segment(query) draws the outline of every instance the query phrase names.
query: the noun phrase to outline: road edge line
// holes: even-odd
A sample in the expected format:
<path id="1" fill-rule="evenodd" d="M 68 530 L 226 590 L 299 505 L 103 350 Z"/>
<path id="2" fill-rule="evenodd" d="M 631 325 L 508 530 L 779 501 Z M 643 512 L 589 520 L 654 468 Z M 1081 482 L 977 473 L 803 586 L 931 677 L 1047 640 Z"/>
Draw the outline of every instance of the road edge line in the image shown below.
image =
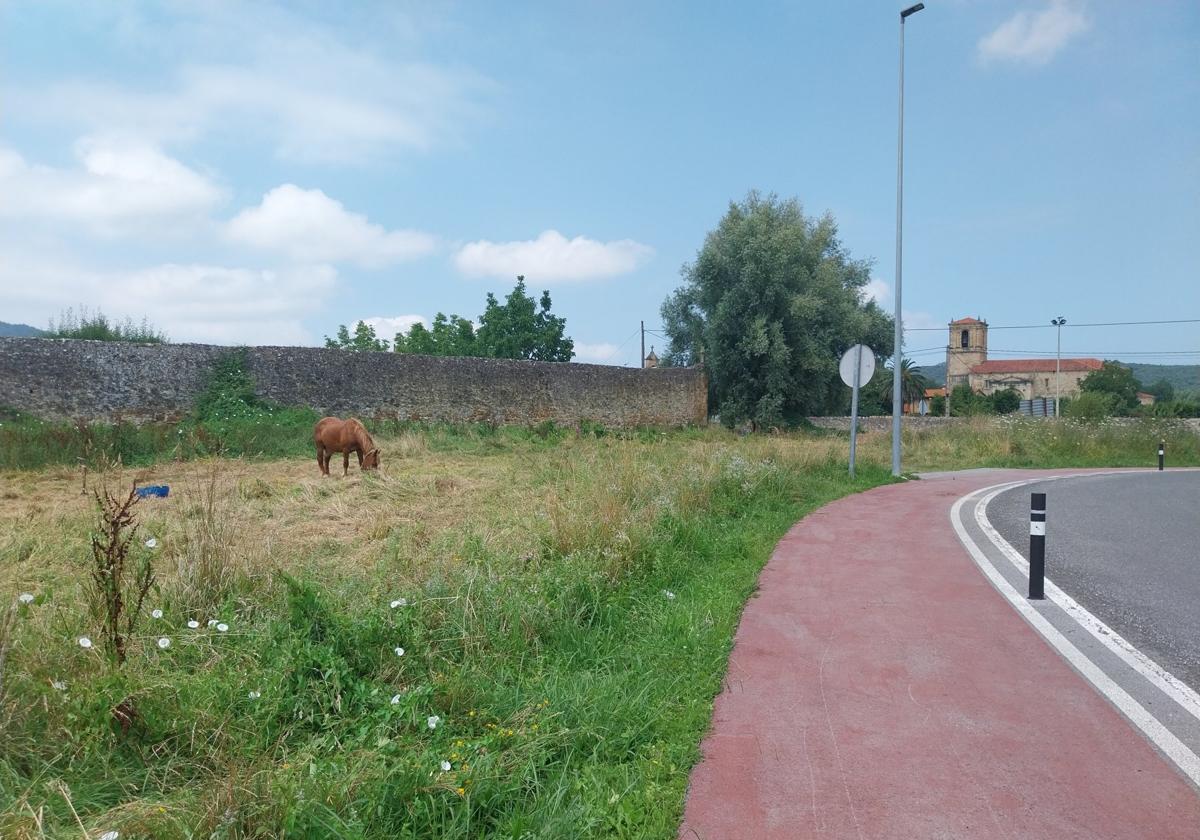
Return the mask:
<path id="1" fill-rule="evenodd" d="M 1200 695 L 1144 653 L 1047 578 L 1045 582 L 1046 594 L 1078 624 L 1131 668 L 1169 697 L 1187 713 L 1200 721 Z M 1028 562 L 998 531 L 987 518 L 987 506 L 1000 493 L 1045 479 L 1031 479 L 989 492 L 975 507 L 975 519 L 984 534 L 1009 561 L 1023 574 L 1028 575 Z"/>
<path id="2" fill-rule="evenodd" d="M 963 496 L 953 504 L 950 514 L 951 523 L 959 539 L 979 569 L 993 586 L 1043 639 L 1150 740 L 1196 787 L 1200 788 L 1200 758 L 1074 645 L 1027 601 L 1015 589 L 1000 573 L 966 531 L 960 520 L 961 509 L 967 501 L 1001 485 L 994 485 Z M 1022 482 L 1010 482 L 1008 486 L 1017 486 Z"/>

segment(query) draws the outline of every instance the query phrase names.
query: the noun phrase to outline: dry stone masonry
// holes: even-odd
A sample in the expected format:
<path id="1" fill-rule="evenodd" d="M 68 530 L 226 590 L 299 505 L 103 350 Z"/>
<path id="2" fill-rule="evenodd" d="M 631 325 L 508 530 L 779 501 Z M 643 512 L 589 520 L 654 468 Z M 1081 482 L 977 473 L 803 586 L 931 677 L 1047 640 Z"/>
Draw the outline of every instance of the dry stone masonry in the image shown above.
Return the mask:
<path id="1" fill-rule="evenodd" d="M 423 356 L 391 353 L 361 353 L 308 347 L 254 347 L 247 350 L 249 369 L 260 397 L 286 406 L 307 406 L 327 414 L 454 422 L 477 421 L 524 425 L 550 421 L 566 426 L 590 421 L 611 428 L 668 427 L 703 424 L 707 417 L 707 383 L 701 368 L 632 369 L 598 365 Z M 178 419 L 188 412 L 218 356 L 229 348 L 194 344 L 138 344 L 76 340 L 0 338 L 0 405 L 46 419 L 141 422 Z"/>

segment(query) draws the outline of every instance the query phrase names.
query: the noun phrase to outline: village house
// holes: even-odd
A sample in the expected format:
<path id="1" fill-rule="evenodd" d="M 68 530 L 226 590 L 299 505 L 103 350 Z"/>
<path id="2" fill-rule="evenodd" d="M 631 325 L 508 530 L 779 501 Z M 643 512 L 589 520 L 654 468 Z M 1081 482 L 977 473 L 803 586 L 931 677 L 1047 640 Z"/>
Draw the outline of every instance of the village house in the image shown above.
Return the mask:
<path id="1" fill-rule="evenodd" d="M 1005 389 L 1017 391 L 1024 400 L 1061 397 L 1066 398 L 1077 395 L 1083 378 L 1093 371 L 1102 369 L 1103 361 L 1093 358 L 1003 359 L 988 360 L 988 325 L 986 321 L 969 317 L 950 322 L 946 362 L 946 384 L 949 391 L 964 384 L 986 396 Z"/>

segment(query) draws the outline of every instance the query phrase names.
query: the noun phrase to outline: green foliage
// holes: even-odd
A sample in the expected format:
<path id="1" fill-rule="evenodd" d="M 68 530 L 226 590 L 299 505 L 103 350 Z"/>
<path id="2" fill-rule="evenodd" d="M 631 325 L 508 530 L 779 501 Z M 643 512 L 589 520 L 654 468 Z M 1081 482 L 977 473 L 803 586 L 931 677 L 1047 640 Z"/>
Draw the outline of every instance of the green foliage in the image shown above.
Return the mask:
<path id="1" fill-rule="evenodd" d="M 929 408 L 929 414 L 935 416 L 944 416 L 946 413 L 946 397 L 942 396 L 935 396 L 930 399 Z"/>
<path id="2" fill-rule="evenodd" d="M 142 615 L 145 598 L 156 580 L 149 552 L 133 543 L 139 525 L 133 509 L 140 500 L 133 488 L 122 502 L 107 489 L 94 493 L 100 521 L 90 540 L 92 560 L 86 576 L 88 598 L 95 622 L 106 650 L 118 666 L 125 664 L 130 636 L 134 634 Z"/>
<path id="3" fill-rule="evenodd" d="M 1184 392 L 1200 392 L 1200 364 L 1180 365 L 1161 365 L 1130 362 L 1125 363 L 1131 370 L 1135 378 L 1141 382 L 1165 382 L 1171 385 L 1177 394 Z"/>
<path id="4" fill-rule="evenodd" d="M 986 396 L 979 392 L 975 391 L 965 384 L 954 387 L 950 395 L 950 410 L 951 416 L 960 417 L 985 415 L 992 414 L 994 410 L 992 401 Z"/>
<path id="5" fill-rule="evenodd" d="M 325 347 L 329 349 L 340 349 L 358 352 L 386 352 L 390 347 L 386 340 L 377 338 L 374 327 L 360 320 L 356 325 L 354 335 L 350 334 L 346 325 L 339 325 L 335 338 L 325 337 Z"/>
<path id="6" fill-rule="evenodd" d="M 446 316 L 439 312 L 430 329 L 419 323 L 412 326 L 407 333 L 398 333 L 395 338 L 395 350 L 399 352 L 446 356 L 464 356 L 566 362 L 574 356 L 573 341 L 565 336 L 565 319 L 551 314 L 551 299 L 548 291 L 543 291 L 539 302 L 527 294 L 524 277 L 518 276 L 516 285 L 501 304 L 491 292 L 487 294 L 485 312 L 480 316 L 478 331 L 470 321 L 457 315 Z"/>
<path id="7" fill-rule="evenodd" d="M 1014 413 L 1020 408 L 1021 396 L 1019 392 L 1011 388 L 995 391 L 990 397 L 993 413 L 1001 415 Z"/>
<path id="8" fill-rule="evenodd" d="M 145 317 L 139 324 L 127 317 L 122 321 L 111 320 L 102 312 L 98 310 L 93 313 L 85 307 L 81 307 L 78 313 L 69 308 L 63 312 L 57 322 L 51 320 L 48 329 L 43 335 L 49 338 L 59 338 L 144 343 L 167 343 L 167 336 L 153 327 Z"/>
<path id="9" fill-rule="evenodd" d="M 1158 402 L 1171 402 L 1175 397 L 1175 387 L 1169 380 L 1161 378 L 1144 388 L 1146 392 L 1152 394 Z"/>
<path id="10" fill-rule="evenodd" d="M 713 399 L 711 409 L 718 410 L 724 423 L 732 425 L 749 420 L 763 427 L 793 423 L 843 401 L 844 389 L 836 369 L 842 351 L 860 341 L 883 355 L 891 342 L 892 322 L 873 302 L 864 300 L 864 289 L 869 280 L 869 262 L 853 260 L 838 239 L 835 221 L 829 215 L 816 219 L 805 216 L 799 202 L 751 193 L 741 203 L 732 203 L 716 230 L 709 233 L 694 262 L 683 267 L 684 284 L 667 298 L 661 310 L 670 343 L 664 354 L 667 364 L 695 363 L 702 354 L 709 373 Z"/>
<path id="11" fill-rule="evenodd" d="M 394 348 L 396 352 L 440 356 L 470 357 L 484 355 L 483 350 L 477 338 L 473 324 L 468 320 L 457 315 L 448 316 L 439 312 L 434 319 L 431 328 L 427 328 L 421 323 L 413 324 L 407 334 L 399 332 L 395 335 Z"/>
<path id="12" fill-rule="evenodd" d="M 1113 416 L 1120 409 L 1119 397 L 1114 394 L 1097 390 L 1089 391 L 1085 390 L 1070 400 L 1063 400 L 1062 415 L 1074 419 L 1095 421 Z"/>
<path id="13" fill-rule="evenodd" d="M 1086 393 L 1112 395 L 1110 413 L 1126 413 L 1140 405 L 1136 395 L 1141 388 L 1140 383 L 1135 378 L 1130 368 L 1117 362 L 1106 360 L 1100 370 L 1092 371 L 1084 377 L 1080 384 L 1081 392 Z M 1094 407 L 1099 404 L 1092 400 L 1088 407 Z"/>

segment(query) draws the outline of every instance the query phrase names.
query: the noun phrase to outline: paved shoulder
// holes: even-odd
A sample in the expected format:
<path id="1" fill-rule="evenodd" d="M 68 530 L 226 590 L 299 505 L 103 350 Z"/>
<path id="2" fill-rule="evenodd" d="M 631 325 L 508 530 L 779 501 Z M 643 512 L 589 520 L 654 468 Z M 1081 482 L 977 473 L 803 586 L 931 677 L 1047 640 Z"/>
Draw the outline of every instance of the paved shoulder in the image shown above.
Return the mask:
<path id="1" fill-rule="evenodd" d="M 913 837 L 1193 838 L 1200 834 L 1200 797 L 1181 775 L 1014 612 L 976 567 L 947 523 L 951 505 L 965 493 L 1021 474 L 946 477 L 885 487 L 830 504 L 798 523 L 779 544 L 760 580 L 760 591 L 748 604 L 736 637 L 724 690 L 715 703 L 713 724 L 692 777 L 681 838 Z"/>

